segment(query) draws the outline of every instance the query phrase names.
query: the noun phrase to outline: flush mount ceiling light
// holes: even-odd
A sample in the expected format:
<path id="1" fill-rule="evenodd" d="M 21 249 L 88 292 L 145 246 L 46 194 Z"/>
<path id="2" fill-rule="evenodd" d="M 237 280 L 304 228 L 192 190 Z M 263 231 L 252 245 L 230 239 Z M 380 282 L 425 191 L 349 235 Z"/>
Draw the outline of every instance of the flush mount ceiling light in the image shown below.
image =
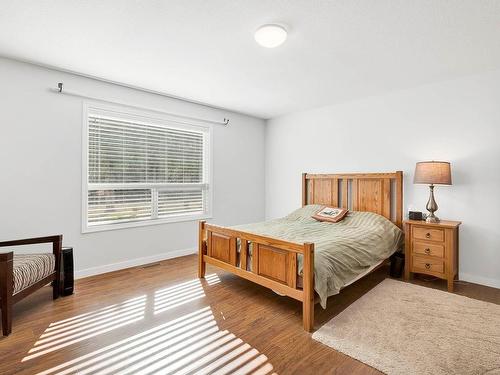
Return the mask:
<path id="1" fill-rule="evenodd" d="M 254 37 L 257 43 L 262 46 L 268 48 L 274 48 L 284 43 L 287 37 L 287 32 L 285 28 L 279 25 L 275 24 L 267 24 L 258 28 L 255 32 Z"/>

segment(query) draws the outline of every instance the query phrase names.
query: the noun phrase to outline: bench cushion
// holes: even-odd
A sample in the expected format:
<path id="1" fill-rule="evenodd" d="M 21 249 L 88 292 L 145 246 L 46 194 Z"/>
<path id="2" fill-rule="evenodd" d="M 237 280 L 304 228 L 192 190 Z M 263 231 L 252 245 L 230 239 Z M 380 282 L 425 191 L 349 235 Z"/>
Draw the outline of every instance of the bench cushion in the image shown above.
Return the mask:
<path id="1" fill-rule="evenodd" d="M 13 261 L 13 275 L 14 289 L 13 294 L 15 294 L 30 286 L 48 276 L 55 271 L 55 256 L 51 253 L 43 253 L 39 254 L 14 254 Z"/>

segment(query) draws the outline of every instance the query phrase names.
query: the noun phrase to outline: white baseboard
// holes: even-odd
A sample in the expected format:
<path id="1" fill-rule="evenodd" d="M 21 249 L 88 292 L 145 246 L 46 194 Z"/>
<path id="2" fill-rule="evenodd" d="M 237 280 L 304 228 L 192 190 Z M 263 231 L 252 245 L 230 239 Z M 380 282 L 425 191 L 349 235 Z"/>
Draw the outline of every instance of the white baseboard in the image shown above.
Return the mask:
<path id="1" fill-rule="evenodd" d="M 460 280 L 483 285 L 492 287 L 496 288 L 500 288 L 500 280 L 498 279 L 487 278 L 483 277 L 460 272 L 459 275 Z"/>
<path id="2" fill-rule="evenodd" d="M 121 262 L 95 267 L 75 271 L 75 278 L 77 279 L 101 274 L 115 271 L 138 266 L 161 261 L 164 260 L 183 256 L 188 255 L 194 254 L 198 251 L 194 249 L 185 249 L 181 250 L 173 251 L 170 252 L 158 254 L 151 256 L 133 259 Z"/>
<path id="3" fill-rule="evenodd" d="M 75 272 L 75 278 L 77 279 L 101 274 L 138 266 L 183 256 L 194 254 L 198 251 L 195 249 L 185 249 L 181 250 L 173 251 L 165 253 L 162 253 L 147 257 L 137 258 L 131 260 L 95 267 L 79 270 Z M 460 280 L 492 287 L 496 288 L 500 288 L 500 280 L 498 279 L 487 278 L 460 272 L 459 276 Z"/>

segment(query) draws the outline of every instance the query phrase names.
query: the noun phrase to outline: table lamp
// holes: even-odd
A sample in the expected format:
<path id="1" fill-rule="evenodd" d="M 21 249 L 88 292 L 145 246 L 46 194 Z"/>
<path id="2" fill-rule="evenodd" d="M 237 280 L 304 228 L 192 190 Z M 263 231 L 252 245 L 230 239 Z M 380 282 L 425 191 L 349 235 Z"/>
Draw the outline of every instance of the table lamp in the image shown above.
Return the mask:
<path id="1" fill-rule="evenodd" d="M 431 223 L 435 223 L 439 222 L 439 218 L 434 215 L 434 212 L 438 210 L 438 206 L 434 198 L 434 184 L 448 185 L 452 185 L 450 163 L 441 161 L 426 161 L 416 163 L 414 179 L 414 184 L 429 184 L 430 192 L 430 196 L 426 206 L 426 208 L 429 212 L 426 219 L 426 222 Z"/>

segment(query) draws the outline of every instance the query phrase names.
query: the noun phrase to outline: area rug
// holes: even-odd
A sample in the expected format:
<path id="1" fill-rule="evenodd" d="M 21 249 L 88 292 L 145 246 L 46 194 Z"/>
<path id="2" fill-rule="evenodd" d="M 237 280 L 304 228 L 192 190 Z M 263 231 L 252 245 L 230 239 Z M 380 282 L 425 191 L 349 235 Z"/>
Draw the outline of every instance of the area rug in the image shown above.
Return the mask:
<path id="1" fill-rule="evenodd" d="M 462 374 L 500 374 L 500 305 L 480 301 L 457 295 L 390 279 L 386 279 L 323 326 L 313 334 L 313 338 L 345 354 L 388 374 Z"/>

